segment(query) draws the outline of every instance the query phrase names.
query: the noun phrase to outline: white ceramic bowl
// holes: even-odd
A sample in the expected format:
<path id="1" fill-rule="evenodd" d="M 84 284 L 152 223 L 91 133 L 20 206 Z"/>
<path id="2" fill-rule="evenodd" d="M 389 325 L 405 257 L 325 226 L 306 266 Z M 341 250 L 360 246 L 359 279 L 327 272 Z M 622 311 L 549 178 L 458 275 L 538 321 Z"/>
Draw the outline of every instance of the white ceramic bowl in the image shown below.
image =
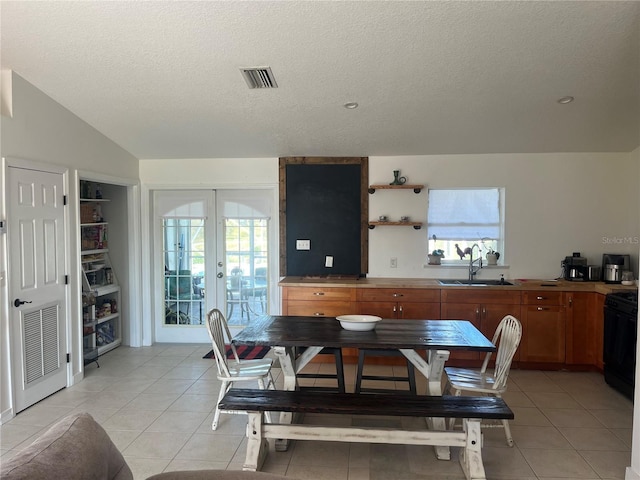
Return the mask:
<path id="1" fill-rule="evenodd" d="M 373 330 L 378 322 L 381 320 L 381 317 L 370 315 L 342 315 L 335 318 L 340 321 L 342 328 L 347 330 L 358 331 L 366 331 Z"/>

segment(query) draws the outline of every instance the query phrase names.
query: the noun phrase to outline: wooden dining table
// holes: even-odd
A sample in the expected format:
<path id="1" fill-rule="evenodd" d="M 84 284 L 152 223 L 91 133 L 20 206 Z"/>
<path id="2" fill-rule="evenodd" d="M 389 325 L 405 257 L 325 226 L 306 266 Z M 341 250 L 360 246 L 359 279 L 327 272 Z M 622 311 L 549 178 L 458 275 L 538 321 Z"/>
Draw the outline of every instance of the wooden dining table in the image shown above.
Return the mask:
<path id="1" fill-rule="evenodd" d="M 442 395 L 441 382 L 445 363 L 448 359 L 450 351 L 459 350 L 482 352 L 496 351 L 496 346 L 488 339 L 468 320 L 408 320 L 384 319 L 377 323 L 374 330 L 366 331 L 345 330 L 337 319 L 329 317 L 301 316 L 270 316 L 266 315 L 255 319 L 232 340 L 235 345 L 264 346 L 272 347 L 279 361 L 283 373 L 285 390 L 295 390 L 297 386 L 297 374 L 325 347 L 382 349 L 399 350 L 427 380 L 427 395 Z M 426 419 L 430 429 L 445 430 L 445 419 Z M 450 459 L 449 448 L 436 446 L 436 453 L 439 459 Z M 292 423 L 291 413 L 282 412 L 280 418 L 280 423 Z M 301 355 L 296 356 L 296 347 L 306 347 Z M 279 450 L 287 447 L 280 446 Z"/>

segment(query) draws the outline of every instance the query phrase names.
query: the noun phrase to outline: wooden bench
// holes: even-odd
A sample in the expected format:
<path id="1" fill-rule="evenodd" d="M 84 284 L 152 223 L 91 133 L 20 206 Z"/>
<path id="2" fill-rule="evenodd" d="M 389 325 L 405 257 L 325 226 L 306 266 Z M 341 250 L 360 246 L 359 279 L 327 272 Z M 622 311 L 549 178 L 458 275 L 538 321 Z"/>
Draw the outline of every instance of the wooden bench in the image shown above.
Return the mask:
<path id="1" fill-rule="evenodd" d="M 243 470 L 260 470 L 268 450 L 267 439 L 315 440 L 348 442 L 425 445 L 461 447 L 460 462 L 467 480 L 486 479 L 481 453 L 481 419 L 514 419 L 513 413 L 501 398 L 490 397 L 448 396 L 419 396 L 407 394 L 369 394 L 335 393 L 308 390 L 295 391 L 246 389 L 231 389 L 220 402 L 220 409 L 248 411 L 247 435 L 248 441 L 246 457 Z M 263 421 L 263 412 L 276 412 L 388 416 L 462 418 L 463 430 L 412 430 L 401 428 L 384 428 L 327 426 L 300 424 L 267 423 Z"/>

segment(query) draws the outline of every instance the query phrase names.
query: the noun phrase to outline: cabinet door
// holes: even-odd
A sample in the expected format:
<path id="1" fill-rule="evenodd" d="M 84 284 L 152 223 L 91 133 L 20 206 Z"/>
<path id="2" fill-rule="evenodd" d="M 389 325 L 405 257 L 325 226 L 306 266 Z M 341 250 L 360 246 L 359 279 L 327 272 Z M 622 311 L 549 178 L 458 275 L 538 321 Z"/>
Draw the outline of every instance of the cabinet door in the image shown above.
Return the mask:
<path id="1" fill-rule="evenodd" d="M 596 343 L 596 318 L 602 319 L 602 311 L 598 317 L 595 308 L 595 304 L 596 294 L 589 292 L 567 292 L 566 315 L 567 322 L 566 327 L 566 364 L 595 365 L 596 361 L 597 348 Z"/>
<path id="2" fill-rule="evenodd" d="M 398 318 L 403 319 L 440 319 L 440 303 L 432 303 L 422 302 L 418 303 L 402 302 L 398 302 Z"/>
<path id="3" fill-rule="evenodd" d="M 441 319 L 460 320 L 469 320 L 476 328 L 480 329 L 481 325 L 480 317 L 481 313 L 481 305 L 479 304 L 467 303 L 443 303 L 441 306 Z M 457 351 L 451 351 L 449 359 L 449 362 L 454 362 L 457 360 L 473 360 L 477 361 L 481 358 L 479 352 Z"/>
<path id="4" fill-rule="evenodd" d="M 370 301 L 366 302 L 358 302 L 358 313 L 365 315 L 373 315 L 378 316 L 384 319 L 394 319 L 398 318 L 398 306 L 397 302 L 389 301 Z"/>
<path id="5" fill-rule="evenodd" d="M 286 315 L 295 316 L 308 316 L 333 317 L 341 315 L 352 314 L 356 313 L 354 303 L 342 301 L 307 301 L 289 300 L 287 307 L 287 311 Z"/>
<path id="6" fill-rule="evenodd" d="M 563 306 L 540 306 L 528 305 L 522 307 L 522 317 L 523 333 L 520 351 L 520 360 L 526 362 L 559 363 L 564 363 L 565 359 L 565 310 Z"/>
<path id="7" fill-rule="evenodd" d="M 491 341 L 499 324 L 506 315 L 512 315 L 521 321 L 521 305 L 516 305 L 489 304 L 491 305 L 481 305 L 481 314 L 480 331 Z M 519 360 L 520 354 L 520 346 L 513 359 L 513 361 Z M 491 358 L 495 360 L 495 355 Z"/>

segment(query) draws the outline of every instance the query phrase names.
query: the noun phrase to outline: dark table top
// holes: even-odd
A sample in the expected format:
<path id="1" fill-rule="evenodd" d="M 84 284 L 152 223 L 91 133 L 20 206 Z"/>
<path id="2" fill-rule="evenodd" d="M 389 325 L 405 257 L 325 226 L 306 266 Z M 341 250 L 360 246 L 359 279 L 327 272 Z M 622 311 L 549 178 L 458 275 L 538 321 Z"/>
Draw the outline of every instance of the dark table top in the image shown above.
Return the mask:
<path id="1" fill-rule="evenodd" d="M 465 350 L 485 352 L 495 351 L 495 347 L 471 322 L 464 320 L 406 320 L 384 319 L 377 323 L 375 330 L 369 331 L 349 331 L 342 328 L 339 321 L 332 317 L 272 316 L 263 316 L 254 320 L 241 332 L 234 337 L 233 343 L 239 345 L 259 346 L 306 347 L 312 346 L 370 348 L 384 349 L 445 350 Z"/>

